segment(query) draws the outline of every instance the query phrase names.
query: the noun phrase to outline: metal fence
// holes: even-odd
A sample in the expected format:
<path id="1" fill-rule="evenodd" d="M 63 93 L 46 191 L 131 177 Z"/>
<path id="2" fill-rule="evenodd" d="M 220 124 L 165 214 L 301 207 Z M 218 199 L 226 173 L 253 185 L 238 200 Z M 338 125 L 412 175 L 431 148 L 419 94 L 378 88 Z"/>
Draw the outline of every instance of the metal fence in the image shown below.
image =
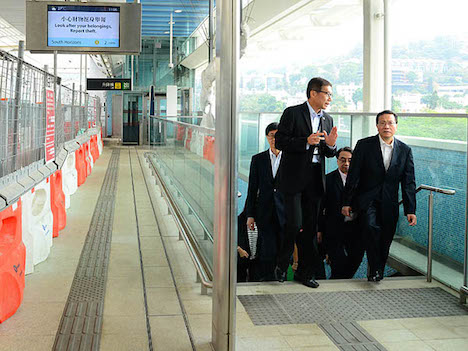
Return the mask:
<path id="1" fill-rule="evenodd" d="M 56 90 L 55 99 L 55 147 L 58 151 L 65 142 L 74 139 L 77 135 L 85 132 L 94 125 L 100 125 L 101 103 L 99 98 L 59 84 L 54 87 L 55 83 L 61 81 L 58 77 L 23 61 L 20 53 L 19 58 L 0 50 L 0 178 L 12 173 L 33 163 L 44 160 L 45 154 L 46 119 L 46 89 Z"/>

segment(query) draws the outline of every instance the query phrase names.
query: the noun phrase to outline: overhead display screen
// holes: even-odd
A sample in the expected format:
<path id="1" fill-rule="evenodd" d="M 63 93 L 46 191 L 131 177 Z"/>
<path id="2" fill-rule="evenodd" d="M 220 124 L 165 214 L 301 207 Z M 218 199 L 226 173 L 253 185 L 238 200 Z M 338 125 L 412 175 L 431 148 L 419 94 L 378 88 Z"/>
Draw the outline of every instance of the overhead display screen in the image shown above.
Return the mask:
<path id="1" fill-rule="evenodd" d="M 47 39 L 47 46 L 52 47 L 71 47 L 120 48 L 120 7 L 115 6 L 90 6 L 68 5 L 47 5 L 48 24 Z"/>

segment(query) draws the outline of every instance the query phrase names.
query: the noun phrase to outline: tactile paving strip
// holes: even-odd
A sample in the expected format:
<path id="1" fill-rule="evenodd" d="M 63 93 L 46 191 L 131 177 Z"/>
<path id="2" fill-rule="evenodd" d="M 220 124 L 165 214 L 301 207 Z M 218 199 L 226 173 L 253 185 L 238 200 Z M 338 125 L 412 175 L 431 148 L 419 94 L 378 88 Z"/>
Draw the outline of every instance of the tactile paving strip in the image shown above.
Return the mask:
<path id="1" fill-rule="evenodd" d="M 119 164 L 120 149 L 114 149 L 112 153 L 93 215 L 90 226 L 83 248 L 68 298 L 56 336 L 53 348 L 54 351 L 79 351 L 99 350 L 107 273 L 111 241 L 114 212 L 114 206 Z"/>
<path id="2" fill-rule="evenodd" d="M 369 335 L 356 321 L 367 320 L 430 317 L 445 316 L 468 315 L 468 308 L 464 305 L 460 305 L 457 298 L 440 288 L 418 288 L 328 292 L 260 295 L 237 295 L 252 321 L 256 325 L 312 324 L 317 323 L 320 327 L 341 350 L 385 350 L 385 348 Z"/>
<path id="3" fill-rule="evenodd" d="M 332 292 L 259 295 L 239 295 L 238 297 L 255 325 L 294 324 L 349 322 L 364 320 L 407 318 L 468 315 L 468 307 L 458 304 L 458 299 L 442 289 L 438 288 L 412 288 Z"/>

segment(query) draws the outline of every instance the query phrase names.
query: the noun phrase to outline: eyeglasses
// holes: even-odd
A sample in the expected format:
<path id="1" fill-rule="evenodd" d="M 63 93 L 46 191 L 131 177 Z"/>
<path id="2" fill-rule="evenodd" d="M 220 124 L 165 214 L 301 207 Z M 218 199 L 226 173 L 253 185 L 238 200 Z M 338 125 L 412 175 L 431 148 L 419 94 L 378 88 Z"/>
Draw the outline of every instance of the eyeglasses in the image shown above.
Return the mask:
<path id="1" fill-rule="evenodd" d="M 389 121 L 385 122 L 379 122 L 378 125 L 381 126 L 392 126 L 396 125 L 396 123 L 392 121 Z"/>
<path id="2" fill-rule="evenodd" d="M 265 136 L 269 139 L 275 139 L 275 134 L 271 135 L 269 134 Z"/>
<path id="3" fill-rule="evenodd" d="M 351 158 L 347 158 L 341 157 L 343 158 L 339 158 L 338 161 L 340 161 L 342 163 L 348 162 L 351 163 Z"/>
<path id="4" fill-rule="evenodd" d="M 333 94 L 329 92 L 317 90 L 313 90 L 320 93 L 323 93 L 327 95 L 327 97 L 331 99 L 333 96 Z"/>

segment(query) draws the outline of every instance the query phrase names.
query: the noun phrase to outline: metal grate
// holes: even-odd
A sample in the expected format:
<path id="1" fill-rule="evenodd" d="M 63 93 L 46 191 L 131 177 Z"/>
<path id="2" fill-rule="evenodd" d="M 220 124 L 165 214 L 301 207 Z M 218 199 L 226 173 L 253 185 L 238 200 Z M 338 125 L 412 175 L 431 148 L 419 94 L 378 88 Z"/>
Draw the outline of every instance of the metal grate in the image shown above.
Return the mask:
<path id="1" fill-rule="evenodd" d="M 71 351 L 78 350 L 82 351 L 93 350 L 99 350 L 107 273 L 108 263 L 111 243 L 115 196 L 118 172 L 120 149 L 114 149 L 109 164 L 86 238 L 68 298 L 56 336 L 53 350 L 60 351 L 64 350 Z"/>

